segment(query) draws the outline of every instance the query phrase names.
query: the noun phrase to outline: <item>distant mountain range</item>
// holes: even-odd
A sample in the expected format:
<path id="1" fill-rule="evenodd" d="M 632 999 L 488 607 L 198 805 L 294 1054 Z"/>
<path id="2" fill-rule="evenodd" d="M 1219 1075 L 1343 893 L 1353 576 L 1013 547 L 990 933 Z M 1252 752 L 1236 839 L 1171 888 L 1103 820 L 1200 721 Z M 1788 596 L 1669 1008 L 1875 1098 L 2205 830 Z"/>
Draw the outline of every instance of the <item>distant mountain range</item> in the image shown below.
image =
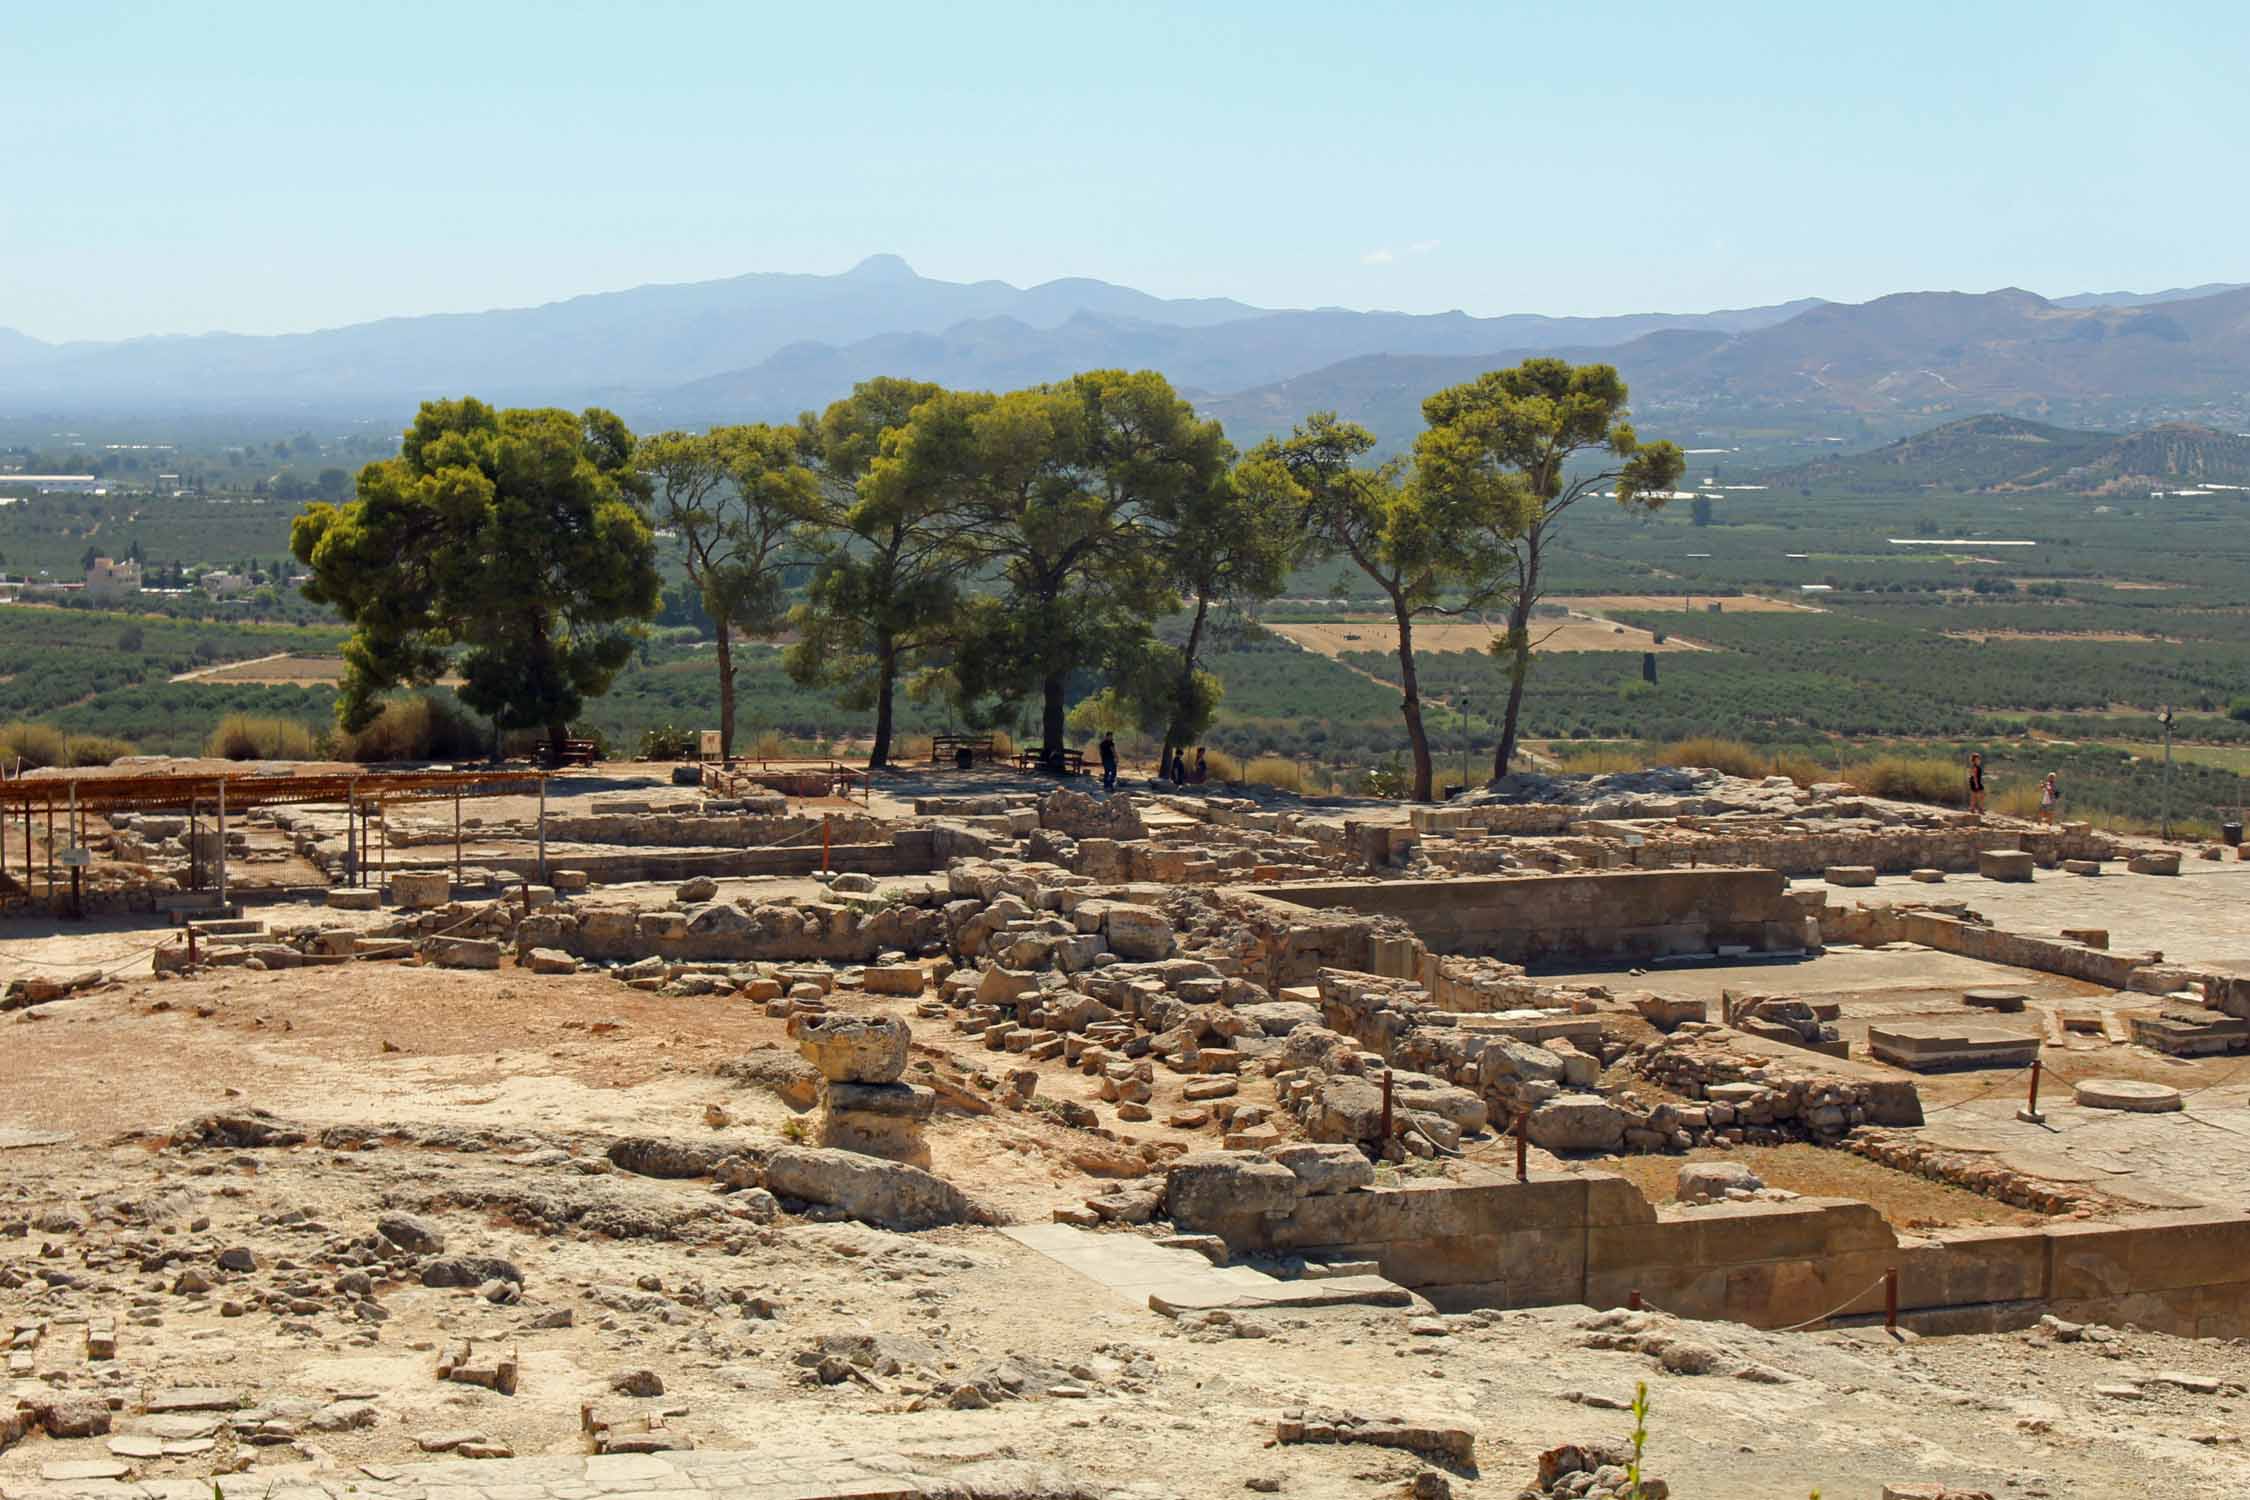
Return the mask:
<path id="1" fill-rule="evenodd" d="M 1166 299 L 1100 281 L 1068 278 L 1028 288 L 924 279 L 896 256 L 876 255 L 838 276 L 769 273 L 584 296 L 530 308 L 391 319 L 296 335 L 215 334 L 53 345 L 0 328 L 0 415 L 76 412 L 319 413 L 402 419 L 415 399 L 468 392 L 503 402 L 609 403 L 639 427 L 794 417 L 874 374 L 910 375 L 969 387 L 1006 388 L 1100 366 L 1157 367 L 1244 442 L 1327 407 L 1364 422 L 1396 446 L 1420 427 L 1419 400 L 1430 391 L 1535 352 L 1615 362 L 1626 375 L 1644 428 L 1683 436 L 1735 424 L 1789 432 L 1894 432 L 1949 416 L 1996 411 L 2040 421 L 2124 428 L 2184 419 L 2250 428 L 2250 284 L 2045 299 L 2025 291 L 1896 294 L 1859 305 L 1806 300 L 1734 311 L 1585 318 L 1269 309 L 1226 299 Z"/>
<path id="2" fill-rule="evenodd" d="M 1614 363 L 1628 381 L 1639 424 L 1652 434 L 1757 425 L 1812 432 L 1867 418 L 1898 427 L 1966 412 L 2002 411 L 2038 419 L 2127 426 L 2193 419 L 2232 428 L 2250 425 L 2250 286 L 2201 296 L 2070 308 L 2015 288 L 1988 293 L 1904 293 L 1861 304 L 1820 303 L 1776 324 L 1735 333 L 1669 328 L 1608 348 L 1569 347 L 1548 352 Z M 1311 410 L 1332 409 L 1396 441 L 1419 428 L 1421 396 L 1533 351 L 1520 349 L 1469 357 L 1369 355 L 1213 400 L 1207 407 L 1238 435 L 1282 427 Z"/>
<path id="3" fill-rule="evenodd" d="M 2250 485 L 2250 437 L 2187 424 L 2170 424 L 2128 434 L 2068 429 L 1998 414 L 1986 414 L 1946 424 L 1863 453 L 1843 454 L 1755 475 L 1755 481 L 1779 488 L 1803 488 L 1825 492 L 1895 494 L 1919 490 L 1961 492 L 2052 491 L 2097 494 L 2189 487 L 2204 483 Z"/>

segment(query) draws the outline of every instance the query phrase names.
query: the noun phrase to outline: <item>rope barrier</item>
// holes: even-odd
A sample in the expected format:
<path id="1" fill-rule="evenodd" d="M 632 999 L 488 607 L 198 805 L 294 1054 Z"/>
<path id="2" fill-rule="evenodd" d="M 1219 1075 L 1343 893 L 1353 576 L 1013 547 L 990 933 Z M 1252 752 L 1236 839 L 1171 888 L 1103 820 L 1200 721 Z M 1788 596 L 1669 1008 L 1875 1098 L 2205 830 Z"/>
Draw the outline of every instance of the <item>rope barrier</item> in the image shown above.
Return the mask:
<path id="1" fill-rule="evenodd" d="M 1888 1276 L 1888 1272 L 1878 1277 L 1859 1293 L 1853 1295 L 1828 1312 L 1801 1323 L 1771 1330 L 1778 1333 L 1801 1331 L 1817 1324 L 1825 1323 L 1840 1314 L 1861 1298 L 1884 1286 Z"/>

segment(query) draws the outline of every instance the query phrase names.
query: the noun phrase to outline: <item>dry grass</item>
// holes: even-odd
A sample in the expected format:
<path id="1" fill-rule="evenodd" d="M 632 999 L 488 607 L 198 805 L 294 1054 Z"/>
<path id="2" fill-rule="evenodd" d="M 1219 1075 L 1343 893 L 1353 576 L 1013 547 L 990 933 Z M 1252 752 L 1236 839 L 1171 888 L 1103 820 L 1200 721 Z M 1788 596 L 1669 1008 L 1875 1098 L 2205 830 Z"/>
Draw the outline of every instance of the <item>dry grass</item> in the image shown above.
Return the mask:
<path id="1" fill-rule="evenodd" d="M 205 756 L 235 760 L 308 760 L 318 758 L 320 751 L 314 732 L 295 720 L 230 712 L 208 736 L 204 746 Z"/>
<path id="2" fill-rule="evenodd" d="M 1771 1186 L 1813 1196 L 1846 1197 L 1871 1204 L 1896 1228 L 1911 1229 L 1959 1225 L 2035 1225 L 2045 1222 L 2042 1216 L 1963 1189 L 1886 1167 L 1839 1149 L 1792 1143 L 1780 1147 L 1704 1148 L 1679 1156 L 1629 1156 L 1602 1163 L 1602 1170 L 1629 1177 L 1653 1204 L 1674 1202 L 1679 1167 L 1689 1161 L 1728 1160 L 1743 1163 Z"/>
<path id="3" fill-rule="evenodd" d="M 490 745 L 484 728 L 450 702 L 419 696 L 389 701 L 375 720 L 359 732 L 339 734 L 335 752 L 339 759 L 363 763 L 465 759 L 483 754 Z"/>
<path id="4" fill-rule="evenodd" d="M 19 721 L 0 726 L 0 760 L 11 772 L 52 767 L 99 767 L 137 752 L 128 741 L 101 735 L 68 735 L 50 725 Z"/>
<path id="5" fill-rule="evenodd" d="M 1967 772 L 1964 764 L 1941 758 L 1923 756 L 1887 755 L 1846 766 L 1842 778 L 1856 789 L 1871 796 L 1949 806 L 1965 806 L 1967 801 Z M 2005 796 L 1987 803 L 1990 811 L 2004 811 Z"/>
<path id="6" fill-rule="evenodd" d="M 1554 757 L 1558 771 L 1565 774 L 1584 775 L 1600 775 L 1623 774 L 1646 769 L 1647 757 L 1641 752 L 1632 748 L 1598 747 L 1582 749 Z"/>

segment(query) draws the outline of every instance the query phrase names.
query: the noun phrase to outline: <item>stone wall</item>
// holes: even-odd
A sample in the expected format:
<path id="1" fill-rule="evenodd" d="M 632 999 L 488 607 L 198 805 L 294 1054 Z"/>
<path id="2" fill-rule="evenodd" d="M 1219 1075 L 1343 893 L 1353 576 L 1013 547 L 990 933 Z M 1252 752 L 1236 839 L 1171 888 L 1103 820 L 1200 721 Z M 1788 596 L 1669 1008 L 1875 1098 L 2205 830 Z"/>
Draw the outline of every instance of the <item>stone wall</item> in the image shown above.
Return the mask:
<path id="1" fill-rule="evenodd" d="M 1737 946 L 1752 951 L 1783 951 L 1803 946 L 1805 932 L 1795 904 L 1786 900 L 1783 876 L 1766 869 L 1704 869 L 1665 871 L 1624 871 L 1579 875 L 1410 880 L 1381 883 L 1309 882 L 1258 890 L 1256 894 L 1314 910 L 1344 909 L 1399 918 L 1431 947 L 1447 954 L 1493 956 L 1515 963 L 1576 960 L 1637 961 Z"/>
<path id="2" fill-rule="evenodd" d="M 939 911 L 905 903 L 868 907 L 813 902 L 760 904 L 746 908 L 717 903 L 672 910 L 607 907 L 580 902 L 565 910 L 538 911 L 516 925 L 518 949 L 551 948 L 596 961 L 631 961 L 653 956 L 670 960 L 822 959 L 863 963 L 888 950 L 917 951 L 946 940 L 946 921 Z"/>
<path id="3" fill-rule="evenodd" d="M 2017 1228 L 1952 1229 L 1902 1240 L 1868 1204 L 1838 1199 L 1652 1206 L 1629 1181 L 1603 1174 L 1533 1174 L 1532 1181 L 1472 1185 L 1425 1183 L 1298 1197 L 1292 1204 L 1202 1215 L 1180 1228 L 1220 1234 L 1238 1252 L 1376 1260 L 1384 1276 L 1420 1291 L 1440 1307 L 1621 1306 L 1637 1291 L 1648 1304 L 1677 1316 L 1780 1329 L 1829 1316 L 1864 1321 L 1882 1316 L 1885 1272 L 1897 1269 L 1902 1319 L 1930 1331 L 1962 1332 L 2027 1326 L 2044 1313 L 2199 1337 L 2250 1336 L 2250 1216 L 2233 1210 L 2187 1210 Z"/>

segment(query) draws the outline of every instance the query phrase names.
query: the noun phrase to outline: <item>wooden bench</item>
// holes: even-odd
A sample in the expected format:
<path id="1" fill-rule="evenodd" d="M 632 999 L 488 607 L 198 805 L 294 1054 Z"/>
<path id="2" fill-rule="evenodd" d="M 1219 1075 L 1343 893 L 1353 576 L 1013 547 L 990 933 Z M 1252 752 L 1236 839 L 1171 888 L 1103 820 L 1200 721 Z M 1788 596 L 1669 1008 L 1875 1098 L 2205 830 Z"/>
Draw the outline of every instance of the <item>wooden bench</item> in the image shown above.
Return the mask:
<path id="1" fill-rule="evenodd" d="M 995 758 L 994 742 L 991 736 L 976 736 L 956 734 L 933 734 L 932 765 L 957 764 L 959 752 L 965 749 L 969 752 L 972 763 L 980 760 L 990 764 Z"/>
<path id="2" fill-rule="evenodd" d="M 1063 771 L 1067 774 L 1083 774 L 1085 767 L 1084 751 L 1065 749 L 1058 752 Z M 1041 770 L 1047 768 L 1047 761 L 1041 751 L 1035 749 L 1019 752 L 1015 759 L 1017 768 L 1027 770 Z"/>
<path id="3" fill-rule="evenodd" d="M 554 766 L 581 765 L 594 765 L 600 758 L 600 748 L 597 741 L 589 739 L 564 739 L 559 759 L 553 759 L 550 749 L 550 757 Z"/>

